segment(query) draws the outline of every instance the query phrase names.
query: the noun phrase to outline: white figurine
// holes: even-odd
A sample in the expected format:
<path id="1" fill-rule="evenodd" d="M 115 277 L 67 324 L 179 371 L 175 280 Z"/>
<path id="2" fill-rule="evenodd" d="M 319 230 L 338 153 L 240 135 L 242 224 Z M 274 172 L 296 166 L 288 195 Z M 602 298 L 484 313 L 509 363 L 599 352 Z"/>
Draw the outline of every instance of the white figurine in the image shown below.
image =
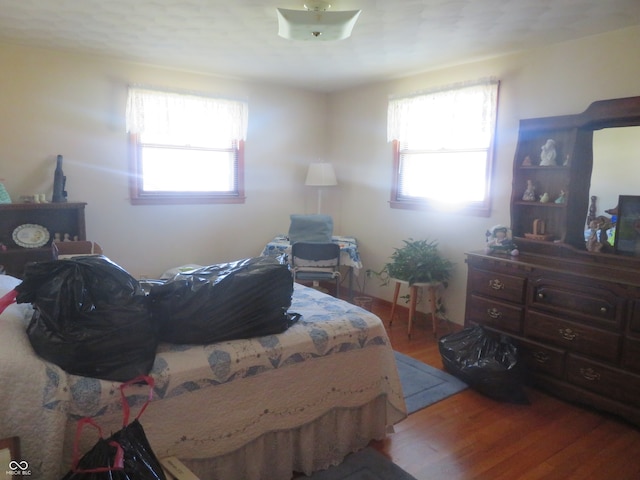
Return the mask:
<path id="1" fill-rule="evenodd" d="M 541 158 L 540 166 L 556 166 L 556 155 L 557 155 L 555 147 L 555 141 L 552 139 L 548 139 L 541 149 L 540 159 Z"/>
<path id="2" fill-rule="evenodd" d="M 535 201 L 536 199 L 535 190 L 535 186 L 532 181 L 533 180 L 527 180 L 527 186 L 522 198 L 523 201 Z"/>

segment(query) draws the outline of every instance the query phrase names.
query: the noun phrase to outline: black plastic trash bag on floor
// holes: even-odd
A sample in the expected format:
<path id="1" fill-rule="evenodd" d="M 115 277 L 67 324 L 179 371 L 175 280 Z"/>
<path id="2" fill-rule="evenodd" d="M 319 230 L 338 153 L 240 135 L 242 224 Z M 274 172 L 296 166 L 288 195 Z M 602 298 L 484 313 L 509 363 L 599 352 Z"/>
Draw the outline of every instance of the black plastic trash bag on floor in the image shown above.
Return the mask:
<path id="1" fill-rule="evenodd" d="M 139 419 L 152 399 L 154 383 L 153 377 L 142 375 L 122 384 L 120 388 L 123 416 L 123 427 L 108 438 L 104 440 L 101 427 L 90 418 L 83 418 L 79 420 L 76 432 L 71 470 L 61 480 L 167 480 L 164 471 L 158 458 L 152 449 L 142 425 Z M 137 383 L 146 383 L 150 389 L 147 401 L 142 405 L 133 421 L 129 422 L 131 405 L 124 392 L 126 388 Z M 79 459 L 79 444 L 80 436 L 85 425 L 92 425 L 99 431 L 99 441 Z"/>
<path id="2" fill-rule="evenodd" d="M 472 388 L 485 395 L 496 400 L 520 404 L 526 404 L 530 403 L 523 389 L 524 379 L 522 365 L 518 358 L 518 352 L 516 346 L 512 344 L 506 336 L 499 337 L 487 331 L 482 326 L 477 326 L 464 329 L 458 332 L 444 336 L 439 340 L 439 349 L 445 369 L 466 383 Z"/>
<path id="3" fill-rule="evenodd" d="M 286 312 L 291 304 L 293 289 L 292 275 L 287 265 L 272 257 L 256 257 L 233 262 L 208 266 L 189 273 L 179 274 L 162 285 L 153 286 L 149 294 L 154 321 L 158 323 L 160 340 L 172 343 L 187 344 L 207 344 L 227 340 L 248 338 L 281 333 L 291 326 L 297 315 Z"/>
<path id="4" fill-rule="evenodd" d="M 151 319 L 151 314 L 148 301 L 137 280 L 120 267 L 103 256 L 88 256 L 48 262 L 40 262 L 27 265 L 22 283 L 16 287 L 18 303 L 33 303 L 34 313 L 27 329 L 29 339 L 36 353 L 45 359 L 58 365 L 71 374 L 115 381 L 126 381 L 139 375 L 149 373 L 154 361 L 157 344 L 157 333 Z"/>
<path id="5" fill-rule="evenodd" d="M 104 439 L 101 428 L 89 418 L 82 418 L 78 423 L 74 448 L 74 457 L 71 470 L 60 480 L 129 480 L 124 470 L 124 452 L 118 443 L 110 439 Z M 77 442 L 84 425 L 92 425 L 98 429 L 100 437 L 96 444 L 80 458 L 78 458 Z"/>

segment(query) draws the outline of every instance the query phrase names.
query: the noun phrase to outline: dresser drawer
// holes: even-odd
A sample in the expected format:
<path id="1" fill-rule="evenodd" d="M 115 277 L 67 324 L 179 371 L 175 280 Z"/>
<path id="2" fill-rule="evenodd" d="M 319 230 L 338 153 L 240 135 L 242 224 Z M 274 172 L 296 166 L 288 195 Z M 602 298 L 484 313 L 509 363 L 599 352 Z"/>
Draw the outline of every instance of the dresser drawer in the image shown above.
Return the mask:
<path id="1" fill-rule="evenodd" d="M 519 306 L 514 305 L 475 295 L 471 295 L 467 304 L 467 310 L 466 314 L 467 322 L 490 326 L 503 331 L 513 333 L 522 333 L 522 328 L 523 314 L 524 308 Z"/>
<path id="2" fill-rule="evenodd" d="M 522 339 L 514 339 L 514 342 L 518 348 L 519 355 L 524 364 L 529 371 L 548 374 L 557 378 L 564 378 L 565 356 L 565 351 L 561 349 L 531 341 Z"/>
<path id="3" fill-rule="evenodd" d="M 550 342 L 571 351 L 585 354 L 614 362 L 618 362 L 620 351 L 621 335 L 615 333 L 574 322 L 563 320 L 557 317 L 529 310 L 525 322 L 525 332 L 527 337 L 546 342 Z"/>
<path id="4" fill-rule="evenodd" d="M 638 375 L 595 362 L 578 356 L 569 355 L 567 362 L 567 378 L 569 382 L 589 390 L 624 403 L 640 406 L 640 375 Z"/>
<path id="5" fill-rule="evenodd" d="M 640 373 L 640 339 L 626 337 L 623 342 L 623 349 L 622 366 L 630 369 L 635 370 Z"/>
<path id="6" fill-rule="evenodd" d="M 633 300 L 630 304 L 630 329 L 635 332 L 640 332 L 640 300 Z"/>
<path id="7" fill-rule="evenodd" d="M 468 277 L 468 291 L 474 293 L 480 294 L 488 297 L 520 303 L 524 302 L 525 286 L 525 278 L 499 273 L 488 271 L 470 267 Z"/>
<path id="8" fill-rule="evenodd" d="M 585 319 L 591 324 L 597 324 L 604 327 L 621 328 L 621 315 L 622 307 L 620 298 L 615 294 L 604 289 L 595 288 L 554 279 L 538 278 L 532 282 L 530 305 L 538 309 L 562 313 L 567 313 L 578 320 Z"/>

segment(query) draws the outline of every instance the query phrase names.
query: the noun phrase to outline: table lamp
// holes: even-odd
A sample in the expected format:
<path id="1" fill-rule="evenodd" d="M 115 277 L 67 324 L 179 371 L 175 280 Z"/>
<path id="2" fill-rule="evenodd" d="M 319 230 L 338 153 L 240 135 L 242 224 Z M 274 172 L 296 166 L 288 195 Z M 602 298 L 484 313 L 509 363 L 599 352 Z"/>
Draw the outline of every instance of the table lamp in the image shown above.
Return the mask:
<path id="1" fill-rule="evenodd" d="M 337 182 L 334 170 L 332 164 L 328 163 L 311 163 L 309 166 L 305 183 L 306 186 L 313 186 L 318 187 L 318 194 L 317 213 L 321 214 L 322 187 L 329 186 L 333 186 L 337 185 Z"/>

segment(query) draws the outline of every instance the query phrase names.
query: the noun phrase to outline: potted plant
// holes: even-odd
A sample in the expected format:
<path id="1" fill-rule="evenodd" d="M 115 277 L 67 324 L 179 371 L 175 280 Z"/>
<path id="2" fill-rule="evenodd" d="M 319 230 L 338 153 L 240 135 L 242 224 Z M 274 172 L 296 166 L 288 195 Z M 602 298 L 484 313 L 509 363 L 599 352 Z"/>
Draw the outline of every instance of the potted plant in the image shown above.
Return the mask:
<path id="1" fill-rule="evenodd" d="M 384 265 L 383 269 L 375 274 L 383 280 L 383 285 L 388 284 L 391 279 L 406 281 L 411 285 L 415 283 L 441 283 L 446 287 L 455 264 L 440 254 L 437 241 L 421 240 L 410 239 L 404 241 L 404 247 L 396 248 L 391 256 L 391 261 Z"/>
<path id="2" fill-rule="evenodd" d="M 374 273 L 383 280 L 383 285 L 387 285 L 392 280 L 406 281 L 410 286 L 417 283 L 440 283 L 445 289 L 455 264 L 448 259 L 442 256 L 438 249 L 437 241 L 421 240 L 410 239 L 404 241 L 404 247 L 396 248 L 391 256 L 391 261 L 385 264 L 380 272 Z M 433 314 L 445 319 L 445 309 L 442 299 L 439 295 L 434 301 Z M 411 299 L 411 293 L 402 297 L 408 303 Z M 394 307 L 396 300 L 394 297 Z"/>

